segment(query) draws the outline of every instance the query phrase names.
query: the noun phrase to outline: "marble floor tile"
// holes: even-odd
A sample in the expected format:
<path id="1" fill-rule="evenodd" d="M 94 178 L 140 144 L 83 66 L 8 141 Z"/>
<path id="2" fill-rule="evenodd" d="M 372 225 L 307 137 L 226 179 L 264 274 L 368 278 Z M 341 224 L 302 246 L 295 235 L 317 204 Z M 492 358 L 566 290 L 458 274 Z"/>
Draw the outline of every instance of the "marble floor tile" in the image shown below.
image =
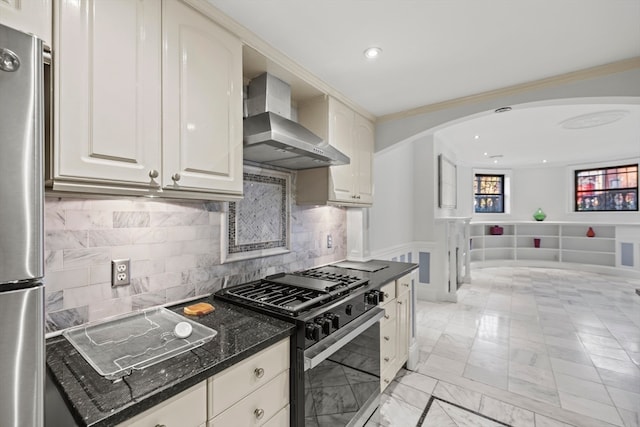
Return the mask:
<path id="1" fill-rule="evenodd" d="M 636 393 L 625 390 L 618 389 L 614 387 L 608 386 L 606 387 L 611 398 L 616 407 L 636 412 L 640 412 L 640 393 Z"/>
<path id="2" fill-rule="evenodd" d="M 551 369 L 544 369 L 518 363 L 510 362 L 509 365 L 509 372 L 508 374 L 510 378 L 515 378 L 544 387 L 544 388 L 555 389 L 556 385 L 553 373 Z"/>
<path id="3" fill-rule="evenodd" d="M 507 424 L 513 427 L 532 427 L 535 425 L 533 412 L 509 404 L 487 396 L 483 396 L 480 405 L 479 412 L 484 415 Z"/>
<path id="4" fill-rule="evenodd" d="M 471 349 L 472 353 L 477 352 L 495 357 L 496 358 L 507 360 L 509 356 L 509 346 L 502 344 L 484 340 L 480 339 L 475 339 Z M 513 339 L 510 340 L 513 342 Z"/>
<path id="5" fill-rule="evenodd" d="M 551 357 L 550 361 L 555 375 L 561 374 L 570 375 L 582 379 L 595 382 L 601 382 L 600 377 L 595 367 L 587 365 L 579 364 Z"/>
<path id="6" fill-rule="evenodd" d="M 371 420 L 377 422 L 380 427 L 399 427 L 416 426 L 422 414 L 423 409 L 418 409 L 410 405 L 402 400 L 395 397 L 384 394 L 381 397 L 381 404 Z"/>
<path id="7" fill-rule="evenodd" d="M 443 400 L 456 404 L 473 411 L 478 411 L 481 402 L 482 394 L 459 386 L 442 381 L 439 381 L 434 390 L 433 395 Z"/>
<path id="8" fill-rule="evenodd" d="M 618 411 L 623 421 L 625 427 L 640 427 L 640 412 L 631 411 L 624 409 L 618 408 Z"/>
<path id="9" fill-rule="evenodd" d="M 640 377 L 600 368 L 596 368 L 602 380 L 603 384 L 624 390 L 630 391 L 636 393 L 640 393 Z"/>
<path id="10" fill-rule="evenodd" d="M 590 417 L 604 421 L 617 426 L 623 426 L 623 422 L 614 406 L 608 405 L 579 397 L 560 391 L 559 394 L 562 408 L 590 416 Z"/>
<path id="11" fill-rule="evenodd" d="M 419 372 L 428 375 L 430 370 L 441 371 L 452 373 L 458 375 L 462 375 L 466 363 L 440 356 L 436 354 L 431 354 L 425 363 L 418 365 L 417 370 Z"/>
<path id="12" fill-rule="evenodd" d="M 504 427 L 504 425 L 469 411 L 439 400 L 434 400 L 424 421 L 421 425 L 423 427 L 449 426 L 454 427 Z"/>
<path id="13" fill-rule="evenodd" d="M 417 372 L 413 372 L 403 369 L 402 368 L 397 377 L 397 381 L 404 385 L 411 387 L 430 395 L 433 391 L 438 381 L 431 377 L 421 374 Z"/>
<path id="14" fill-rule="evenodd" d="M 558 396 L 558 392 L 556 388 L 550 388 L 546 387 L 510 376 L 508 382 L 508 390 L 517 394 L 556 406 L 560 406 L 560 401 Z"/>
<path id="15" fill-rule="evenodd" d="M 613 404 L 605 386 L 598 382 L 594 382 L 581 379 L 572 376 L 556 373 L 555 377 L 558 390 L 567 393 L 586 399 L 603 403 L 609 405 Z"/>
<path id="16" fill-rule="evenodd" d="M 467 364 L 464 371 L 463 376 L 468 379 L 482 383 L 491 386 L 505 390 L 507 390 L 508 384 L 508 376 L 506 370 L 502 371 L 493 371 L 489 369 L 468 364 Z"/>
<path id="17" fill-rule="evenodd" d="M 620 360 L 608 357 L 596 355 L 591 354 L 591 359 L 596 367 L 613 371 L 620 373 L 625 374 L 636 377 L 640 376 L 640 368 L 636 365 L 629 359 L 625 360 Z"/>
<path id="18" fill-rule="evenodd" d="M 390 395 L 395 398 L 399 399 L 416 408 L 417 409 L 423 409 L 427 403 L 431 395 L 422 391 L 404 384 L 399 381 L 394 381 L 385 389 L 385 393 Z"/>
<path id="19" fill-rule="evenodd" d="M 534 367 L 539 369 L 550 370 L 551 366 L 549 359 L 546 352 L 540 353 L 534 352 L 527 349 L 519 348 L 515 346 L 511 346 L 509 361 L 515 363 L 528 366 Z"/>
<path id="20" fill-rule="evenodd" d="M 534 418 L 535 420 L 535 427 L 577 427 L 554 419 L 549 417 L 544 416 L 536 413 Z"/>

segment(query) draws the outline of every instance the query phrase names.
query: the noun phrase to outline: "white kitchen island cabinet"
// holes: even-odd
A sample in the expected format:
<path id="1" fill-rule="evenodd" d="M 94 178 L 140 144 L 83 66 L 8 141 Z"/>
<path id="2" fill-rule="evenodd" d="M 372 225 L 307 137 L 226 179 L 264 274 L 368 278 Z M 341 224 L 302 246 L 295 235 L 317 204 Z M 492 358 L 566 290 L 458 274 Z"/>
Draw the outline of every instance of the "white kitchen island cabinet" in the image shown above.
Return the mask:
<path id="1" fill-rule="evenodd" d="M 297 179 L 297 201 L 301 204 L 331 204 L 351 206 L 371 206 L 373 201 L 372 164 L 374 145 L 374 128 L 373 123 L 334 98 L 327 96 L 321 96 L 303 103 L 298 108 L 298 116 L 299 122 L 349 157 L 351 161 L 349 165 L 333 166 L 326 168 L 318 168 L 299 171 Z"/>
<path id="2" fill-rule="evenodd" d="M 52 7 L 51 0 L 4 0 L 0 2 L 0 23 L 23 32 L 32 34 L 43 40 L 45 45 L 51 46 L 52 36 Z"/>
<path id="3" fill-rule="evenodd" d="M 128 194 L 213 199 L 234 199 L 242 195 L 242 93 L 241 42 L 182 1 L 132 0 L 110 1 L 80 0 L 76 2 L 62 1 L 54 3 L 54 92 L 55 106 L 53 147 L 49 155 L 49 182 L 55 190 L 124 195 Z"/>
<path id="4" fill-rule="evenodd" d="M 397 280 L 384 285 L 381 289 L 385 300 L 379 305 L 385 309 L 385 314 L 380 325 L 380 382 L 382 392 L 388 386 L 402 367 L 408 361 L 411 330 L 411 308 L 412 295 L 411 284 L 415 273 L 410 273 Z"/>

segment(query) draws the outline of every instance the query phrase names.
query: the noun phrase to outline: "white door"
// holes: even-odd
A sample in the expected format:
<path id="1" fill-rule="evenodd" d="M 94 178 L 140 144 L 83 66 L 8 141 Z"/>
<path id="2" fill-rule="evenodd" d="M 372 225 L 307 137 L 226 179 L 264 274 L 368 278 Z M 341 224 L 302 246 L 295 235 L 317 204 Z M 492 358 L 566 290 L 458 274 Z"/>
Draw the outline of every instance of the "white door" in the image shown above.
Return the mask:
<path id="1" fill-rule="evenodd" d="M 160 181 L 152 179 L 160 171 L 161 119 L 161 18 L 160 3 L 154 0 L 105 0 L 55 1 L 55 100 L 54 173 L 56 179 L 65 180 L 149 186 L 158 186 Z"/>
<path id="2" fill-rule="evenodd" d="M 239 40 L 184 3 L 174 0 L 163 2 L 163 42 L 164 46 L 163 73 L 163 187 L 171 189 L 185 189 L 233 194 L 242 194 L 242 48 Z"/>
<path id="3" fill-rule="evenodd" d="M 51 46 L 52 16 L 52 7 L 51 0 L 0 0 L 0 23 L 26 33 L 30 33 L 43 40 L 46 45 Z"/>

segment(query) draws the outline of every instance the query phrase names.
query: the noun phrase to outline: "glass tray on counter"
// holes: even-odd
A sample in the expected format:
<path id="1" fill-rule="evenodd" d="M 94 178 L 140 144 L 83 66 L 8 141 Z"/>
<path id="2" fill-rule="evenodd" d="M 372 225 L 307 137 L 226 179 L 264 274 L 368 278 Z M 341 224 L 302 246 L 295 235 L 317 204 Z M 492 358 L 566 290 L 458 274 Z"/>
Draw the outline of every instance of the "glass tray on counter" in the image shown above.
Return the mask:
<path id="1" fill-rule="evenodd" d="M 99 374 L 109 379 L 116 379 L 129 374 L 133 370 L 142 369 L 198 347 L 211 340 L 218 332 L 162 307 L 158 307 L 120 316 L 104 321 L 87 324 L 68 329 L 63 332 L 64 336 Z M 190 335 L 180 339 L 174 332 L 176 325 L 183 322 L 188 323 L 192 329 Z"/>

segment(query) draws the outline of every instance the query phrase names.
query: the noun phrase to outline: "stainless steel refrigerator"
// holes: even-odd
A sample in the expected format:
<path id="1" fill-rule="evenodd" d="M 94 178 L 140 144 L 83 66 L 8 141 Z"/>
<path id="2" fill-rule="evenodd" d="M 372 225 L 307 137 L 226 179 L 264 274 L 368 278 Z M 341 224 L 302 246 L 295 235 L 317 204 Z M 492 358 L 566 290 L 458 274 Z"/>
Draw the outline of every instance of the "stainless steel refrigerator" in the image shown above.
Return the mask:
<path id="1" fill-rule="evenodd" d="M 4 427 L 43 427 L 43 416 L 45 352 L 44 343 L 43 228 L 43 188 L 44 86 L 43 46 L 41 40 L 0 24 L 0 321 L 0 425 Z"/>

